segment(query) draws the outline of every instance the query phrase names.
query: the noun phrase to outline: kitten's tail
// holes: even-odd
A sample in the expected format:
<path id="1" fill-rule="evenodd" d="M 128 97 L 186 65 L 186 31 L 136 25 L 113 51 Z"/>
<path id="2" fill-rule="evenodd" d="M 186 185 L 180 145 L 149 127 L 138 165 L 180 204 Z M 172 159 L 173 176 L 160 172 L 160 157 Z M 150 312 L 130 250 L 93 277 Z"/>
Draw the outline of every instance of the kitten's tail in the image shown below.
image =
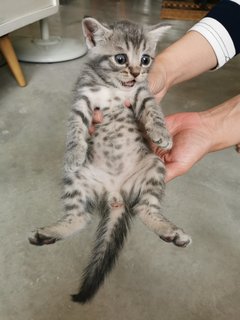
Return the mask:
<path id="1" fill-rule="evenodd" d="M 108 273 L 111 271 L 115 263 L 122 248 L 130 226 L 131 217 L 128 209 L 123 206 L 107 210 L 103 216 L 99 224 L 94 248 L 91 257 L 90 261 L 84 272 L 81 287 L 78 294 L 72 295 L 72 300 L 84 304 L 92 299 L 103 282 Z"/>

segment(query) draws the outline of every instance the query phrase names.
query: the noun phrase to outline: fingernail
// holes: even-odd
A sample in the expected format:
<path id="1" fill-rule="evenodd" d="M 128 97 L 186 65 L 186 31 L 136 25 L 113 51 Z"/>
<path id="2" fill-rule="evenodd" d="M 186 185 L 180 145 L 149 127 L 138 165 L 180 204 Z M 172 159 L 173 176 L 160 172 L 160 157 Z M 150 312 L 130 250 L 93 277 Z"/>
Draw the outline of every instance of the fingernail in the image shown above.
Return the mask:
<path id="1" fill-rule="evenodd" d="M 131 103 L 130 100 L 125 100 L 124 104 L 126 108 L 127 107 L 131 107 Z"/>
<path id="2" fill-rule="evenodd" d="M 103 116 L 101 112 L 100 111 L 97 115 L 97 120 L 98 122 L 102 122 L 103 118 Z"/>

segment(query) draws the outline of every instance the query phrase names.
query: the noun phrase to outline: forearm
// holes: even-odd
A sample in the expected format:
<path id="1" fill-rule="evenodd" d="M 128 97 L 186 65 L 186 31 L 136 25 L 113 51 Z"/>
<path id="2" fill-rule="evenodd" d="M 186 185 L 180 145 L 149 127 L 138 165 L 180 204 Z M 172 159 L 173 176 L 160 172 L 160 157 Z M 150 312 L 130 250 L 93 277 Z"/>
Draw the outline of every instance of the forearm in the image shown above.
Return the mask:
<path id="1" fill-rule="evenodd" d="M 199 114 L 203 124 L 209 132 L 210 138 L 211 139 L 210 148 L 209 152 L 220 150 L 231 146 L 240 143 L 240 94 L 216 107 L 200 113 Z"/>
<path id="2" fill-rule="evenodd" d="M 194 31 L 190 31 L 177 41 L 170 46 L 157 56 L 155 60 L 149 76 L 150 81 L 161 74 L 164 77 L 163 82 L 165 82 L 165 88 L 162 90 L 166 91 L 174 85 L 190 79 L 205 72 L 214 68 L 217 64 L 217 59 L 214 51 L 208 41 L 199 33 Z M 158 88 L 153 88 L 153 93 L 154 91 L 158 92 Z"/>
<path id="3" fill-rule="evenodd" d="M 172 86 L 195 77 L 205 72 L 215 68 L 219 68 L 240 52 L 239 18 L 240 14 L 240 0 L 222 0 L 208 13 L 206 17 L 201 20 L 191 28 L 189 32 L 157 56 L 151 69 L 149 76 L 149 85 L 151 90 L 156 96 L 156 98 L 160 100 Z"/>

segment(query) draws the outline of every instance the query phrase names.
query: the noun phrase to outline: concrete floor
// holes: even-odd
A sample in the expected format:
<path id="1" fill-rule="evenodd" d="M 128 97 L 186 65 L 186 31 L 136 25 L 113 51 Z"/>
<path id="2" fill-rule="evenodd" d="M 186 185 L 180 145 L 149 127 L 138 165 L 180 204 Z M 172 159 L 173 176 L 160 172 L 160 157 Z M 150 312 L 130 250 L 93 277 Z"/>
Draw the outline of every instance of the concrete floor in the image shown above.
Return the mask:
<path id="1" fill-rule="evenodd" d="M 161 241 L 136 220 L 118 264 L 92 303 L 84 307 L 70 302 L 69 295 L 78 289 L 80 274 L 87 261 L 95 228 L 96 220 L 89 228 L 73 238 L 51 246 L 33 247 L 27 241 L 28 233 L 36 226 L 44 225 L 57 219 L 61 214 L 61 205 L 59 198 L 67 118 L 72 96 L 71 91 L 78 74 L 81 59 L 59 64 L 42 65 L 21 63 L 29 85 L 25 88 L 19 88 L 6 65 L 0 68 L 0 165 L 1 225 L 0 320 L 7 320 L 131 320 L 155 319 L 168 320 L 240 320 L 240 248 L 239 244 L 240 228 L 240 157 L 232 148 L 209 155 L 197 164 L 188 174 L 169 183 L 164 206 L 166 215 L 186 230 L 194 239 L 189 249 L 180 249 Z M 85 15 L 90 15 L 109 21 L 122 17 L 153 24 L 159 20 L 160 1 L 121 1 L 99 0 L 91 1 L 68 1 L 61 7 L 60 14 L 50 18 L 52 33 L 81 38 L 81 18 Z M 219 71 L 206 74 L 171 90 L 162 102 L 166 113 L 207 109 L 239 93 L 240 60 L 238 56 Z M 192 24 L 173 20 L 173 29 L 164 39 L 160 47 L 164 48 L 182 35 Z M 38 29 L 35 25 L 16 31 L 15 35 L 36 34 Z"/>

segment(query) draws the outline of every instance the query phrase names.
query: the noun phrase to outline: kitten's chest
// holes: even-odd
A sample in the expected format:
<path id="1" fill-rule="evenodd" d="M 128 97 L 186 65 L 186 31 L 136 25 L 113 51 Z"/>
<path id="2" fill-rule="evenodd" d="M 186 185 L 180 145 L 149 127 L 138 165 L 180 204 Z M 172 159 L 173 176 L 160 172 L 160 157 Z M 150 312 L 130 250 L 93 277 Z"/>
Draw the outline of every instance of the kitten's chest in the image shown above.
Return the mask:
<path id="1" fill-rule="evenodd" d="M 126 100 L 131 98 L 134 94 L 131 92 L 124 92 L 116 88 L 109 88 L 101 86 L 97 86 L 95 87 L 82 90 L 82 94 L 87 96 L 91 103 L 91 105 L 104 111 L 107 107 L 109 112 L 115 110 L 115 108 L 119 106 L 119 105 L 123 105 Z"/>
<path id="2" fill-rule="evenodd" d="M 142 136 L 135 118 L 132 109 L 124 106 L 125 99 L 131 99 L 133 94 L 132 92 L 122 92 L 119 90 L 103 88 L 91 94 L 91 103 L 93 103 L 94 107 L 99 107 L 103 114 L 103 121 L 95 126 L 95 133 L 90 138 L 89 142 L 91 153 L 91 162 L 95 166 L 113 174 L 119 174 L 125 170 L 128 171 L 124 162 L 124 158 L 130 160 L 129 168 L 137 162 L 140 154 L 139 154 L 138 150 L 142 148 L 143 144 Z"/>
<path id="3" fill-rule="evenodd" d="M 127 158 L 131 163 L 127 165 L 128 169 L 137 162 L 140 154 L 139 151 L 143 145 L 142 135 L 136 122 L 133 114 L 132 109 L 127 108 L 121 103 L 117 108 L 105 107 L 103 110 L 103 122 L 96 125 L 95 133 L 92 135 L 90 143 L 92 151 L 92 163 L 108 172 L 115 174 L 119 174 L 125 170 L 126 170 L 126 164 L 124 163 Z"/>
<path id="4" fill-rule="evenodd" d="M 124 106 L 124 104 L 119 104 L 116 106 L 108 105 L 102 109 L 103 119 L 101 123 L 96 125 L 96 131 L 93 137 L 94 141 L 98 142 L 104 145 L 108 142 L 109 147 L 113 147 L 120 142 L 124 143 L 128 145 L 130 140 L 131 136 L 138 132 L 138 126 L 134 117 L 132 110 Z"/>

